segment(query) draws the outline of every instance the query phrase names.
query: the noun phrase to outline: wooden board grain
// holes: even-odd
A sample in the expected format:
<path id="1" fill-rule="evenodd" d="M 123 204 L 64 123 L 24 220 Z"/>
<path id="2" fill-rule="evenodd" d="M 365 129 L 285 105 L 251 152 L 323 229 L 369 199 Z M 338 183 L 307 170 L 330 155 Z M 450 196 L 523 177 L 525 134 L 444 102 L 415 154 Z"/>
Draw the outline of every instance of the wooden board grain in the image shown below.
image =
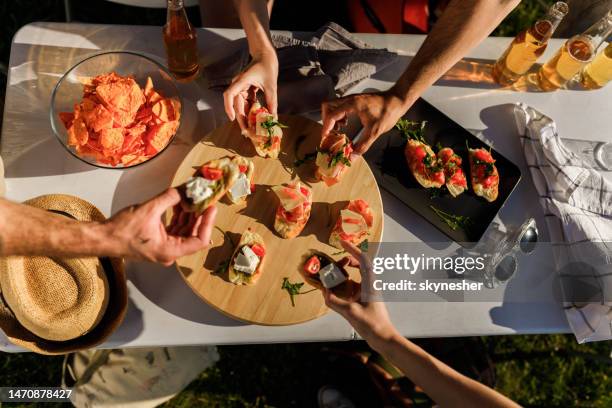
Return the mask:
<path id="1" fill-rule="evenodd" d="M 225 198 L 217 204 L 218 211 L 212 246 L 206 250 L 177 260 L 177 267 L 187 284 L 206 302 L 224 314 L 246 322 L 265 325 L 285 325 L 301 323 L 318 317 L 328 312 L 319 290 L 295 297 L 295 306 L 292 306 L 288 293 L 281 289 L 283 278 L 288 277 L 291 282 L 303 282 L 299 270 L 306 254 L 316 249 L 331 255 L 340 251 L 327 243 L 331 230 L 340 211 L 351 199 L 361 198 L 367 200 L 376 215 L 369 237 L 370 242 L 380 242 L 383 226 L 383 213 L 381 197 L 374 177 L 366 161 L 359 157 L 347 171 L 341 182 L 331 187 L 314 180 L 314 165 L 313 160 L 294 169 L 296 157 L 302 158 L 305 154 L 314 151 L 320 139 L 321 125 L 303 117 L 281 115 L 279 120 L 288 126 L 284 131 L 281 154 L 278 159 L 265 159 L 257 156 L 251 143 L 241 135 L 237 124 L 231 123 L 214 130 L 192 149 L 180 166 L 172 182 L 173 187 L 182 184 L 205 162 L 225 156 L 239 154 L 252 160 L 255 166 L 254 181 L 257 188 L 245 204 L 233 205 Z M 313 203 L 311 217 L 303 232 L 296 238 L 289 240 L 281 239 L 273 230 L 274 216 L 279 201 L 269 187 L 291 181 L 297 177 L 313 189 Z M 260 234 L 265 241 L 267 251 L 264 261 L 264 271 L 258 282 L 251 286 L 237 286 L 227 281 L 227 273 L 214 273 L 220 264 L 229 258 L 242 232 L 249 228 Z M 355 280 L 359 281 L 359 270 L 348 271 Z M 301 291 L 307 291 L 312 288 L 306 283 Z M 338 254 L 333 257 L 339 259 L 344 255 Z"/>

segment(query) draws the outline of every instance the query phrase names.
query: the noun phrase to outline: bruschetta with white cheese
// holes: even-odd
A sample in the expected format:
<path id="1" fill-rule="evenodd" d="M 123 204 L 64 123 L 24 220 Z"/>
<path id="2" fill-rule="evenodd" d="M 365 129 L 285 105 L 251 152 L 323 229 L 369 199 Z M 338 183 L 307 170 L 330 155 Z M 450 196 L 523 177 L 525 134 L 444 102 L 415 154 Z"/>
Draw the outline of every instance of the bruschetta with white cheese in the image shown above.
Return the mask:
<path id="1" fill-rule="evenodd" d="M 239 174 L 238 166 L 234 163 L 230 157 L 224 157 L 219 159 L 210 161 L 204 164 L 192 178 L 178 188 L 182 198 L 182 206 L 188 212 L 195 212 L 200 213 L 223 197 L 235 182 Z"/>
<path id="2" fill-rule="evenodd" d="M 263 268 L 264 260 L 266 253 L 265 243 L 260 235 L 247 229 L 242 235 L 239 243 L 235 249 L 228 266 L 229 280 L 236 285 L 254 285 L 261 275 Z"/>
<path id="3" fill-rule="evenodd" d="M 339 182 L 346 169 L 351 166 L 351 155 L 353 151 L 353 147 L 351 142 L 345 134 L 333 131 L 323 138 L 317 151 L 316 162 L 316 171 L 315 175 L 317 179 L 323 181 L 326 185 L 330 186 Z"/>
<path id="4" fill-rule="evenodd" d="M 289 239 L 295 237 L 301 233 L 307 223 L 310 216 L 312 204 L 312 190 L 298 181 L 294 181 L 286 185 L 276 186 L 272 187 L 273 192 L 277 195 L 279 202 L 275 217 L 274 230 L 283 238 Z"/>
<path id="5" fill-rule="evenodd" d="M 279 122 L 277 117 L 269 112 L 267 108 L 262 106 L 259 102 L 255 102 L 251 107 L 247 119 L 248 125 L 248 129 L 242 133 L 251 140 L 258 155 L 264 157 L 277 158 L 281 148 L 281 142 L 283 134 L 282 129 L 288 127 Z"/>
<path id="6" fill-rule="evenodd" d="M 348 298 L 352 296 L 359 287 L 350 277 L 344 266 L 347 262 L 336 262 L 330 257 L 320 252 L 313 252 L 305 257 L 305 260 L 300 272 L 305 281 L 315 288 L 322 290 L 331 290 L 333 293 L 342 298 Z"/>
<path id="7" fill-rule="evenodd" d="M 361 199 L 356 199 L 349 202 L 346 208 L 342 209 L 338 218 L 330 235 L 329 244 L 337 248 L 342 249 L 341 241 L 348 241 L 355 245 L 358 245 L 367 239 L 371 227 L 373 223 L 373 214 L 367 202 Z"/>
<path id="8" fill-rule="evenodd" d="M 227 194 L 230 201 L 235 204 L 244 203 L 249 195 L 254 191 L 253 176 L 254 178 L 254 165 L 252 161 L 240 156 L 233 156 L 232 161 L 237 167 L 239 171 L 238 176 L 232 186 L 228 189 Z"/>

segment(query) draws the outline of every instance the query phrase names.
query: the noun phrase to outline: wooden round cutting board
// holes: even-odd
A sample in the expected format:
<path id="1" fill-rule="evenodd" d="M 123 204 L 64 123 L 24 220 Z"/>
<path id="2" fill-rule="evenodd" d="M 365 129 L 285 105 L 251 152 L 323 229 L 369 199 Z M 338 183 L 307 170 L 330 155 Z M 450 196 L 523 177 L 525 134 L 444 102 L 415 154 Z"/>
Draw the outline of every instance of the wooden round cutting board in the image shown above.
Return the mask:
<path id="1" fill-rule="evenodd" d="M 253 161 L 255 167 L 254 180 L 257 189 L 248 198 L 246 204 L 231 204 L 226 197 L 217 204 L 218 210 L 216 224 L 212 237 L 213 243 L 208 249 L 177 260 L 178 269 L 189 286 L 206 302 L 226 315 L 246 322 L 265 325 L 287 325 L 300 323 L 319 317 L 327 312 L 321 292 L 317 290 L 295 297 L 295 306 L 292 306 L 288 291 L 281 289 L 284 276 L 294 283 L 304 281 L 299 272 L 306 255 L 314 250 L 321 251 L 339 259 L 346 255 L 327 243 L 332 228 L 342 208 L 352 199 L 362 198 L 368 202 L 375 215 L 369 238 L 370 242 L 380 242 L 383 226 L 383 212 L 381 198 L 375 178 L 365 160 L 360 157 L 346 170 L 340 183 L 330 187 L 314 179 L 314 159 L 295 168 L 296 157 L 303 158 L 306 153 L 314 152 L 320 140 L 321 125 L 303 117 L 281 115 L 279 120 L 289 128 L 283 129 L 282 150 L 278 160 L 258 157 L 250 141 L 242 136 L 237 123 L 229 123 L 213 131 L 194 147 L 181 164 L 172 182 L 175 187 L 187 181 L 205 162 L 225 156 L 239 154 Z M 307 225 L 298 237 L 288 240 L 280 238 L 273 228 L 278 199 L 269 187 L 289 182 L 296 177 L 311 187 L 313 192 L 313 202 L 311 216 Z M 228 281 L 227 272 L 218 273 L 219 266 L 230 258 L 242 232 L 249 228 L 262 236 L 266 245 L 263 272 L 256 284 L 249 286 L 237 286 Z M 359 282 L 359 270 L 348 268 L 353 279 Z M 313 288 L 309 284 L 303 284 L 302 293 Z"/>

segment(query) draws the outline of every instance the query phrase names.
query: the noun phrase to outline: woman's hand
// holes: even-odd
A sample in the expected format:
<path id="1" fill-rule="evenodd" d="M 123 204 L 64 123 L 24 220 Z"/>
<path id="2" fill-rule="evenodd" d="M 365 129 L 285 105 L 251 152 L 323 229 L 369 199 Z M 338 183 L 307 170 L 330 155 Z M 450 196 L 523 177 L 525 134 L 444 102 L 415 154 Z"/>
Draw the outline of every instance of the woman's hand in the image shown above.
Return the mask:
<path id="1" fill-rule="evenodd" d="M 352 266 L 359 267 L 361 272 L 362 282 L 359 288 L 351 299 L 343 299 L 336 296 L 332 291 L 324 290 L 324 296 L 326 305 L 344 317 L 359 334 L 363 338 L 374 347 L 396 335 L 397 331 L 390 320 L 385 303 L 381 302 L 367 302 L 362 300 L 362 291 L 364 287 L 371 288 L 370 281 L 373 276 L 372 267 L 370 262 L 357 247 L 343 240 L 341 244 L 350 255 L 347 260 L 342 260 Z"/>
<path id="2" fill-rule="evenodd" d="M 237 120 L 242 130 L 247 129 L 247 116 L 252 103 L 256 100 L 256 93 L 261 90 L 264 94 L 266 105 L 268 109 L 272 114 L 276 115 L 277 111 L 277 94 L 278 60 L 275 51 L 272 49 L 254 57 L 252 61 L 246 69 L 233 79 L 232 83 L 224 93 L 224 104 L 226 113 L 230 121 Z"/>
<path id="3" fill-rule="evenodd" d="M 355 94 L 322 103 L 322 110 L 323 126 L 322 137 L 327 136 L 334 128 L 337 122 L 346 120 L 349 114 L 356 114 L 359 118 L 363 127 L 363 132 L 360 140 L 354 147 L 354 153 L 359 154 L 365 153 L 376 139 L 382 134 L 393 128 L 397 122 L 407 110 L 409 106 L 395 89 L 394 87 L 387 91 L 378 93 Z"/>
<path id="4" fill-rule="evenodd" d="M 176 189 L 170 189 L 158 196 L 140 205 L 127 208 L 118 213 L 102 225 L 105 230 L 105 245 L 110 246 L 110 254 L 127 258 L 157 262 L 169 266 L 178 258 L 205 248 L 210 244 L 210 239 L 216 215 L 216 207 L 209 207 L 200 217 L 195 217 L 194 213 L 186 213 L 182 211 L 180 204 L 180 195 Z M 170 207 L 174 207 L 174 216 L 168 229 L 163 225 L 161 217 Z"/>

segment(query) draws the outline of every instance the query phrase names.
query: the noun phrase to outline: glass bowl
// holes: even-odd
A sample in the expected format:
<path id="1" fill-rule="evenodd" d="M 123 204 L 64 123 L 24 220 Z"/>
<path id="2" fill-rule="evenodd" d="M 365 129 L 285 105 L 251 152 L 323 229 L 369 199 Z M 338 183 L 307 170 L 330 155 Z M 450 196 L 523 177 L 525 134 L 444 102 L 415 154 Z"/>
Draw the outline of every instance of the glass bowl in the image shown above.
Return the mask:
<path id="1" fill-rule="evenodd" d="M 69 153 L 86 163 L 100 168 L 123 169 L 143 164 L 160 155 L 173 141 L 180 128 L 182 119 L 182 101 L 175 80 L 165 67 L 151 58 L 134 52 L 124 51 L 112 51 L 97 54 L 84 59 L 68 70 L 61 78 L 53 90 L 51 98 L 50 111 L 50 120 L 52 129 L 56 137 Z M 84 84 L 94 76 L 114 72 L 121 76 L 131 76 L 143 90 L 148 76 L 152 78 L 155 91 L 159 92 L 164 98 L 176 98 L 180 103 L 179 115 L 181 119 L 175 132 L 164 147 L 156 153 L 148 157 L 144 161 L 133 164 L 124 165 L 120 163 L 116 166 L 98 162 L 95 157 L 80 155 L 73 146 L 68 145 L 68 132 L 59 116 L 59 112 L 73 112 L 75 104 L 80 103 L 83 99 Z"/>

